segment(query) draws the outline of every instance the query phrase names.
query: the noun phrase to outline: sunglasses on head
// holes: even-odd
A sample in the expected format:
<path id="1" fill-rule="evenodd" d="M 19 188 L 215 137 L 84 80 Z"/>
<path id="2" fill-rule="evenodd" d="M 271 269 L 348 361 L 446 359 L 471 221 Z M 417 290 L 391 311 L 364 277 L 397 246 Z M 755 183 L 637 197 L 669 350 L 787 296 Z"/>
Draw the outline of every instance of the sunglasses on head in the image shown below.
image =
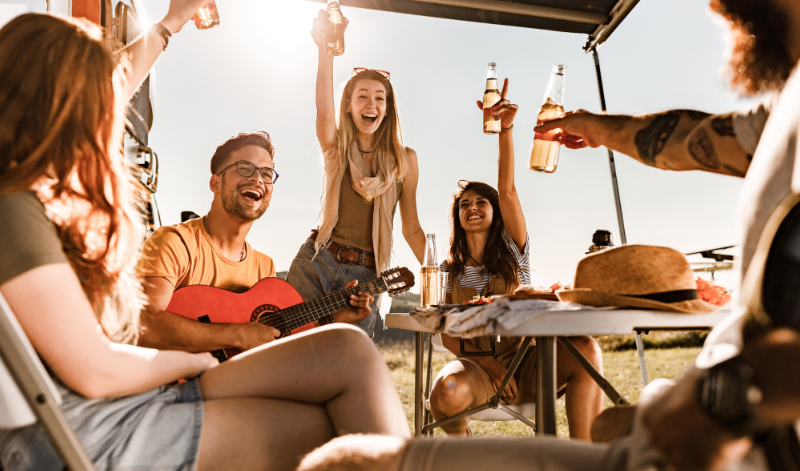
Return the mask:
<path id="1" fill-rule="evenodd" d="M 382 70 L 365 68 L 361 67 L 356 67 L 355 69 L 354 67 L 351 77 L 353 77 L 364 71 L 372 71 L 377 73 L 381 75 L 389 81 L 390 79 L 390 73 L 387 71 Z"/>

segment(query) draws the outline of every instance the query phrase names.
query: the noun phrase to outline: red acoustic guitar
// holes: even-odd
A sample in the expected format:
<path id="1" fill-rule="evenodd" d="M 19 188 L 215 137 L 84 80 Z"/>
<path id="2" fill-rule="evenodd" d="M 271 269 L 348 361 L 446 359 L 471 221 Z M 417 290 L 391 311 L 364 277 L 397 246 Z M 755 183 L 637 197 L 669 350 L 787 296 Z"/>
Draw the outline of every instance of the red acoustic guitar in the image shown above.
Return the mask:
<path id="1" fill-rule="evenodd" d="M 281 337 L 305 331 L 314 327 L 314 321 L 345 308 L 349 306 L 350 296 L 364 291 L 375 296 L 387 291 L 391 297 L 409 290 L 415 283 L 414 276 L 406 267 L 386 271 L 374 280 L 305 303 L 297 291 L 287 282 L 278 278 L 265 278 L 243 293 L 236 293 L 217 288 L 200 285 L 186 286 L 175 291 L 166 310 L 190 319 L 202 322 L 242 324 L 250 322 L 255 322 L 275 328 L 281 332 Z M 214 351 L 215 356 L 221 361 L 241 352 L 234 349 Z"/>

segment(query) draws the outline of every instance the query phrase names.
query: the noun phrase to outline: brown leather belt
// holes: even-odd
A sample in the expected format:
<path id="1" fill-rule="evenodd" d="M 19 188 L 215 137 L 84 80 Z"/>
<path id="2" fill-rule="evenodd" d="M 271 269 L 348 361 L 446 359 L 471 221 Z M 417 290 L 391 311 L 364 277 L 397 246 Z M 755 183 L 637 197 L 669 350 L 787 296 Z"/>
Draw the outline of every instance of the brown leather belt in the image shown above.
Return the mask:
<path id="1" fill-rule="evenodd" d="M 327 250 L 333 254 L 341 263 L 349 263 L 371 267 L 376 267 L 374 254 L 350 247 L 345 247 L 341 246 L 331 239 L 327 245 Z M 312 240 L 316 240 L 319 231 L 313 230 L 309 238 Z"/>

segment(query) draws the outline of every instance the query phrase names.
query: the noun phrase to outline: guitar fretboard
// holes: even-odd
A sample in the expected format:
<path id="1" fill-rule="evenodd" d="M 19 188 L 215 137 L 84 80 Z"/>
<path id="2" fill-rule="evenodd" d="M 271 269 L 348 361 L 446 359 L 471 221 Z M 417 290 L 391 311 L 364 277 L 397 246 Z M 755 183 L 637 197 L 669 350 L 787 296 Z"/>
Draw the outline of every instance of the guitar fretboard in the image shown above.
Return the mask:
<path id="1" fill-rule="evenodd" d="M 384 278 L 380 277 L 369 282 L 337 292 L 327 296 L 290 307 L 280 311 L 280 315 L 285 319 L 287 332 L 317 320 L 327 315 L 348 308 L 351 295 L 356 295 L 360 292 L 366 292 L 375 297 L 380 294 L 389 290 Z M 265 325 L 272 316 L 264 316 L 257 321 Z"/>

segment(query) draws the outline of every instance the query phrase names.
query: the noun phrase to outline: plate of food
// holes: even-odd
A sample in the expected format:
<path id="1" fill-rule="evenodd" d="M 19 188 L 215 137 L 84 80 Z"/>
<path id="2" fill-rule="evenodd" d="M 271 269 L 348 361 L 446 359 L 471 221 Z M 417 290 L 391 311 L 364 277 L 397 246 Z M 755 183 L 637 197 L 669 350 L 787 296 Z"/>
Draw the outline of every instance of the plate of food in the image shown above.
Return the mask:
<path id="1" fill-rule="evenodd" d="M 512 300 L 528 300 L 535 299 L 540 300 L 559 301 L 555 293 L 556 290 L 564 288 L 559 282 L 547 288 L 543 287 L 521 286 L 512 294 L 498 295 L 493 296 L 493 298 L 504 298 Z"/>

